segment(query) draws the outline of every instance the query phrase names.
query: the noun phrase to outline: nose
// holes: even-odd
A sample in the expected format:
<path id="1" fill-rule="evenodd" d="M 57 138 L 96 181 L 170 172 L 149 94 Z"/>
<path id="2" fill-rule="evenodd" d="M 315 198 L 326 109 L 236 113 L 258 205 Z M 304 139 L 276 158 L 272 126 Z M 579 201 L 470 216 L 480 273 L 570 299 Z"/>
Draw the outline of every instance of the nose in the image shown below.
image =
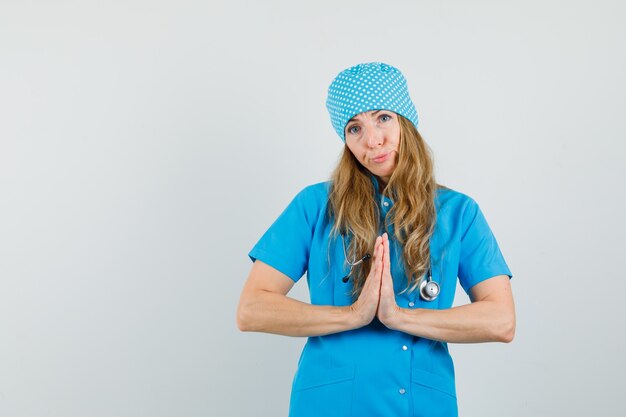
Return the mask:
<path id="1" fill-rule="evenodd" d="M 369 148 L 374 148 L 380 146 L 384 140 L 384 135 L 381 130 L 374 126 L 370 126 L 365 132 L 366 136 L 366 142 Z"/>

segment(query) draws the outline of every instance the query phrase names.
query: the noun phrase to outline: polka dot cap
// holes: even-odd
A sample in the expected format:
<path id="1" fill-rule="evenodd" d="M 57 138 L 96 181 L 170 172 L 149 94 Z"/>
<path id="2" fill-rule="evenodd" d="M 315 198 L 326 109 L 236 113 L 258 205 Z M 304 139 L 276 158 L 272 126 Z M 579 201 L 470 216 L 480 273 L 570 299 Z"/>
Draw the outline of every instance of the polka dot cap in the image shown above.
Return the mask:
<path id="1" fill-rule="evenodd" d="M 415 107 L 409 95 L 406 80 L 400 71 L 393 66 L 378 62 L 359 64 L 343 71 L 335 78 L 329 87 L 326 105 L 329 112 L 332 124 L 340 138 L 345 142 L 345 134 L 344 129 L 348 121 L 354 116 L 365 111 L 376 110 L 389 110 L 401 115 L 411 121 L 417 129 L 418 119 Z"/>

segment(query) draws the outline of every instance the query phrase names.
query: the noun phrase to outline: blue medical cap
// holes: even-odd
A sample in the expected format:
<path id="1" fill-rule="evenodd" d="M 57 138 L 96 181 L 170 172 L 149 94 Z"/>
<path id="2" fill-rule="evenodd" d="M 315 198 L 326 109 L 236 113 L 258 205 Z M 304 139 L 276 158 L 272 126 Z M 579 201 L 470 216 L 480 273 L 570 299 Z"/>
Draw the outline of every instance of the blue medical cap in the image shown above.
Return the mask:
<path id="1" fill-rule="evenodd" d="M 345 134 L 344 129 L 348 121 L 357 114 L 372 110 L 387 110 L 392 111 L 403 116 L 412 122 L 417 129 L 418 116 L 414 105 L 410 98 L 406 81 L 402 73 L 396 67 L 379 62 L 359 64 L 346 69 L 339 73 L 329 87 L 326 105 L 329 112 L 332 124 L 340 138 L 345 142 Z"/>

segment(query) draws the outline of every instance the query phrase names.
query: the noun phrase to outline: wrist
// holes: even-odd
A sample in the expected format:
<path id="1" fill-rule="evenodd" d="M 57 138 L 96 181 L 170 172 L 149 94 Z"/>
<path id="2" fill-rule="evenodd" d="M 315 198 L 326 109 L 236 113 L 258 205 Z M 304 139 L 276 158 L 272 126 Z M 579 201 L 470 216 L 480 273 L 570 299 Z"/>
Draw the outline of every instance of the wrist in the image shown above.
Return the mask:
<path id="1" fill-rule="evenodd" d="M 363 316 L 355 306 L 353 303 L 352 305 L 345 307 L 347 312 L 346 315 L 347 324 L 350 330 L 359 328 L 364 326 L 367 324 L 365 319 Z"/>
<path id="2" fill-rule="evenodd" d="M 392 330 L 400 330 L 404 321 L 406 310 L 400 307 L 396 307 L 390 315 L 386 318 L 384 323 L 386 327 Z"/>

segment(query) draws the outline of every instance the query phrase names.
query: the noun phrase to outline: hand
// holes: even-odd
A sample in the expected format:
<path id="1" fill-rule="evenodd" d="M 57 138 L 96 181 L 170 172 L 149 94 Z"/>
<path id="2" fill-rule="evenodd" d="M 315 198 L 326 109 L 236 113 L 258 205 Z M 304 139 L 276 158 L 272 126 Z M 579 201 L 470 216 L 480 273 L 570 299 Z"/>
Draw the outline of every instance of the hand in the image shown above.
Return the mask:
<path id="1" fill-rule="evenodd" d="M 387 233 L 384 233 L 382 239 L 383 253 L 382 264 L 383 262 L 381 280 L 380 299 L 377 314 L 378 319 L 388 328 L 393 328 L 394 321 L 398 318 L 401 311 L 400 307 L 396 303 L 393 281 L 390 270 L 390 256 L 389 241 Z"/>
<path id="2" fill-rule="evenodd" d="M 357 300 L 350 306 L 350 310 L 357 318 L 358 327 L 364 326 L 370 323 L 376 315 L 378 307 L 380 296 L 381 280 L 383 268 L 383 257 L 384 253 L 383 242 L 383 238 L 379 236 L 375 242 L 371 267 L 361 292 Z"/>

